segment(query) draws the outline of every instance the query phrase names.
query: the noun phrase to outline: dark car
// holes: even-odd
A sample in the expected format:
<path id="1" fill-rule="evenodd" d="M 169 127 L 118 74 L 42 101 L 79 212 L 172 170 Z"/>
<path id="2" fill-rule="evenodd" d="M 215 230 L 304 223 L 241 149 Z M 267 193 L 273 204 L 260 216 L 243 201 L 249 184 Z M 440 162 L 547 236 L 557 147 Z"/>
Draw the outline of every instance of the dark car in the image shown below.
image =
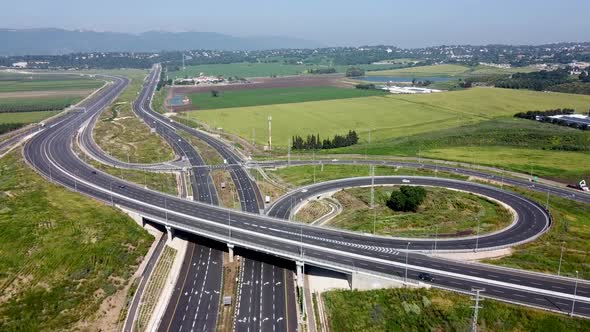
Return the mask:
<path id="1" fill-rule="evenodd" d="M 92 174 L 96 174 L 98 173 L 94 170 L 93 169 Z"/>
<path id="2" fill-rule="evenodd" d="M 127 187 L 124 185 L 119 185 L 119 188 L 123 189 Z"/>
<path id="3" fill-rule="evenodd" d="M 424 281 L 428 281 L 430 282 L 434 281 L 434 277 L 431 274 L 427 273 L 420 273 L 418 276 L 419 279 Z"/>

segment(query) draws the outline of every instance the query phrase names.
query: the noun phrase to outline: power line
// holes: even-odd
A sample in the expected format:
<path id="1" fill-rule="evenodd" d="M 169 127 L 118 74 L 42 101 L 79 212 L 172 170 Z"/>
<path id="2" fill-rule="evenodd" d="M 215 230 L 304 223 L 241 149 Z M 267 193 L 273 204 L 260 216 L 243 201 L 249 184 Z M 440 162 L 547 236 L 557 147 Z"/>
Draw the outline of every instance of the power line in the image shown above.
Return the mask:
<path id="1" fill-rule="evenodd" d="M 476 327 L 478 327 L 477 323 L 478 323 L 478 310 L 484 307 L 479 305 L 480 301 L 483 301 L 483 299 L 480 299 L 480 292 L 486 290 L 483 288 L 472 288 L 471 290 L 476 293 L 475 294 L 475 298 L 471 299 L 475 301 L 475 305 L 473 306 L 474 310 L 473 318 L 472 319 L 471 332 L 477 332 L 478 328 Z"/>

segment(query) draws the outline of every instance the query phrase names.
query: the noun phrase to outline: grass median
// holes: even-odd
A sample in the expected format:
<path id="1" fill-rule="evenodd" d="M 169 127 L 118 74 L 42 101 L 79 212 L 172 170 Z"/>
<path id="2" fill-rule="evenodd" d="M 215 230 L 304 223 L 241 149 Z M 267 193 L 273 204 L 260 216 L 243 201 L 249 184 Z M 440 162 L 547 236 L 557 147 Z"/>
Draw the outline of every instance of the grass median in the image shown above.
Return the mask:
<path id="1" fill-rule="evenodd" d="M 122 161 L 129 161 L 133 163 L 151 163 L 167 161 L 175 159 L 174 152 L 167 142 L 157 134 L 150 132 L 150 128 L 135 115 L 132 109 L 132 105 L 143 85 L 143 80 L 146 74 L 144 71 L 136 70 L 124 72 L 131 80 L 130 84 L 116 101 L 107 109 L 103 112 L 97 121 L 93 134 L 98 145 L 105 151 Z"/>

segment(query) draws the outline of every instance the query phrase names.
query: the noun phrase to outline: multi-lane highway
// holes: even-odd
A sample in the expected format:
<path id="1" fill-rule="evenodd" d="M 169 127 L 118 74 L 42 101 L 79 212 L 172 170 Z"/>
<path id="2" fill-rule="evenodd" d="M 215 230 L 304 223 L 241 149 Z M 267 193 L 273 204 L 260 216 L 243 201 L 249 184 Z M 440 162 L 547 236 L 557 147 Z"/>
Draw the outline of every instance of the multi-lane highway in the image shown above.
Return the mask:
<path id="1" fill-rule="evenodd" d="M 175 131 L 184 130 L 212 145 L 231 165 L 228 169 L 237 188 L 242 210 L 253 213 L 259 213 L 260 194 L 256 185 L 248 176 L 246 171 L 237 164 L 238 157 L 230 147 L 203 133 L 171 121 L 151 109 L 151 99 L 161 70 L 160 66 L 155 66 L 148 78 L 144 87 L 134 105 L 135 113 L 167 140 L 175 149 L 176 153 L 189 164 L 192 176 L 191 183 L 196 200 L 209 204 L 218 205 L 218 197 L 207 166 L 194 148 L 181 136 Z M 193 329 L 196 323 L 198 330 L 211 330 L 215 325 L 218 306 L 210 301 L 219 301 L 219 288 L 221 280 L 222 254 L 217 248 L 207 247 L 190 242 L 178 283 L 159 330 Z M 296 320 L 292 320 L 290 328 L 286 324 L 287 320 L 280 319 L 270 321 L 267 317 L 273 317 L 276 312 L 286 311 L 285 294 L 294 299 L 293 285 L 284 283 L 287 271 L 274 265 L 251 259 L 246 259 L 241 270 L 241 277 L 246 280 L 239 288 L 241 302 L 235 313 L 243 320 L 236 326 L 236 330 L 255 330 L 260 323 L 259 317 L 267 318 L 264 325 L 274 325 L 274 330 L 296 330 Z M 96 159 L 121 167 L 138 168 L 154 170 L 174 169 L 170 163 L 147 165 L 125 163 L 106 156 L 93 140 L 91 126 L 87 126 L 81 141 Z M 191 297 L 195 284 L 202 282 L 218 290 L 209 292 L 211 297 Z M 265 286 L 272 284 L 273 294 L 262 291 L 269 287 L 255 288 L 242 292 L 244 287 L 266 282 Z M 258 312 L 250 311 L 251 307 L 247 307 L 253 298 L 257 298 Z M 266 269 L 273 272 L 260 275 L 260 279 L 252 279 L 255 273 Z M 281 302 L 275 301 L 274 292 L 275 288 L 280 295 Z M 207 250 L 212 253 L 205 258 L 202 253 Z M 200 321 L 207 317 L 204 326 Z M 290 313 L 295 316 L 293 305 Z M 262 282 L 264 275 L 268 279 Z"/>
<path id="2" fill-rule="evenodd" d="M 53 181 L 92 197 L 136 211 L 156 221 L 222 241 L 317 265 L 345 271 L 359 271 L 405 278 L 406 267 L 403 253 L 398 250 L 406 247 L 406 243 L 400 246 L 399 239 L 377 238 L 298 224 L 265 216 L 232 211 L 231 226 L 228 218 L 228 211 L 222 208 L 180 199 L 131 184 L 96 170 L 79 160 L 71 150 L 71 143 L 77 128 L 107 104 L 110 100 L 106 95 L 87 107 L 86 113 L 78 113 L 54 127 L 43 130 L 26 144 L 24 151 L 27 161 L 39 172 Z M 473 286 L 484 286 L 489 296 L 509 301 L 528 304 L 565 312 L 572 311 L 574 284 L 572 280 L 482 265 L 445 261 L 413 253 L 409 259 L 407 270 L 408 277 L 412 279 L 421 271 L 429 271 L 436 275 L 436 285 L 447 288 L 469 291 Z M 519 196 L 496 188 L 465 182 L 428 178 L 412 178 L 416 184 L 441 186 L 462 186 L 461 189 L 492 196 L 495 192 L 516 210 L 520 211 L 518 223 L 507 231 L 526 224 L 540 231 L 546 229 L 547 215 L 542 207 Z M 537 235 L 530 233 L 524 235 L 515 232 L 505 237 L 496 234 L 481 238 L 477 247 L 482 249 L 530 239 Z M 574 313 L 590 316 L 590 284 L 579 282 Z M 445 240 L 446 249 L 475 249 L 475 243 L 471 240 Z M 416 244 L 416 248 L 428 247 L 428 239 Z M 531 211 L 532 215 L 524 212 Z"/>

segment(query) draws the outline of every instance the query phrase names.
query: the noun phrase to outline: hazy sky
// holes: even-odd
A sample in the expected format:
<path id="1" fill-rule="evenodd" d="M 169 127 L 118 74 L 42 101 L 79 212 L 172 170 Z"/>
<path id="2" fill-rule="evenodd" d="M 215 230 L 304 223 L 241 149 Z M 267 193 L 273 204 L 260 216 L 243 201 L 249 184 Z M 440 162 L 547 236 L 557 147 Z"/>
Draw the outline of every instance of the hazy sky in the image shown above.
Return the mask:
<path id="1" fill-rule="evenodd" d="M 97 1 L 79 0 L 31 0 L 20 2 L 8 0 L 0 12 L 0 28 L 15 28 L 56 27 L 60 28 L 126 32 L 142 32 L 148 30 L 187 31 L 204 31 L 217 32 L 240 36 L 263 35 L 283 35 L 313 40 L 329 45 L 391 44 L 403 47 L 415 47 L 445 44 L 486 44 L 490 43 L 535 44 L 562 41 L 590 41 L 590 0 L 423 0 L 419 1 L 375 0 L 221 0 L 217 1 L 187 0 L 162 1 L 146 0 L 101 0 Z"/>

